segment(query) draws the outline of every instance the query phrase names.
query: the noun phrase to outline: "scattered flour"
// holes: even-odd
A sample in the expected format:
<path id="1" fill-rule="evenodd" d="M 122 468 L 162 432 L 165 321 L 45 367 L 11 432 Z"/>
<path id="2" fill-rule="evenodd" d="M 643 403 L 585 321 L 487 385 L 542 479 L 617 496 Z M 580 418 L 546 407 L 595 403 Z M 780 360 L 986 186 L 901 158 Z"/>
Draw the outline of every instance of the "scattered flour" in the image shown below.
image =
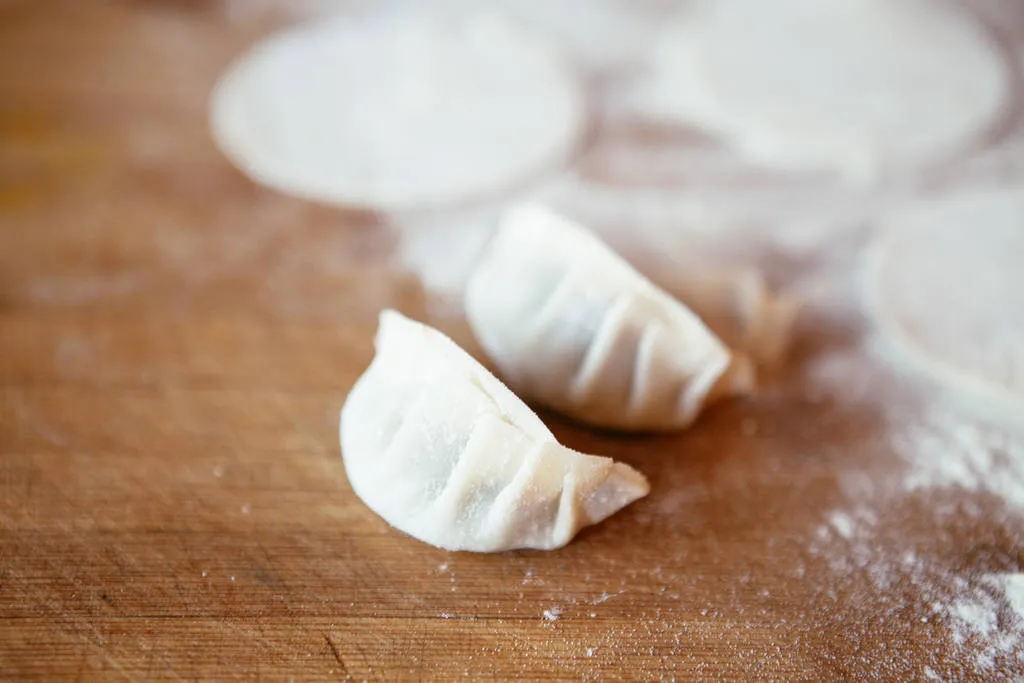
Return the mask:
<path id="1" fill-rule="evenodd" d="M 1018 611 L 1022 585 L 1019 561 L 1007 548 L 1024 546 L 1024 436 L 1012 425 L 986 420 L 926 388 L 914 377 L 895 377 L 876 352 L 877 339 L 868 333 L 856 346 L 833 352 L 806 367 L 808 390 L 852 406 L 872 406 L 884 415 L 879 442 L 868 440 L 851 451 L 851 457 L 873 457 L 877 453 L 888 453 L 895 465 L 893 475 L 884 479 L 868 477 L 852 460 L 840 475 L 839 486 L 848 504 L 828 511 L 813 537 L 810 553 L 826 561 L 830 579 L 818 589 L 833 599 L 839 590 L 853 592 L 842 604 L 869 624 L 879 610 L 898 610 L 900 615 L 912 614 L 921 625 L 939 624 L 936 659 L 918 673 L 940 680 L 975 675 L 990 680 L 1024 669 L 1024 623 Z M 951 538 L 968 539 L 978 535 L 977 548 L 962 540 L 953 548 L 941 550 Z M 841 290 L 825 286 L 826 299 Z"/>
<path id="2" fill-rule="evenodd" d="M 932 607 L 951 622 L 954 642 L 958 645 L 968 646 L 978 671 L 984 673 L 996 673 L 1001 667 L 1004 671 L 1012 667 L 1024 667 L 1024 623 L 1000 617 L 1006 610 L 1007 596 L 992 593 L 982 589 L 971 589 L 967 595 L 959 598 L 950 606 L 937 603 Z M 1003 577 L 991 577 L 997 582 L 1005 581 Z"/>
<path id="3" fill-rule="evenodd" d="M 1024 513 L 1024 440 L 1005 429 L 972 421 L 951 409 L 933 408 L 920 419 L 907 425 L 892 435 L 893 446 L 908 465 L 902 484 L 907 493 L 946 487 L 953 487 L 972 492 L 986 492 L 997 496 L 1009 506 Z"/>
<path id="4" fill-rule="evenodd" d="M 463 286 L 492 232 L 497 219 L 497 211 L 486 207 L 413 218 L 395 219 L 391 222 L 399 237 L 397 260 L 405 268 L 417 274 L 425 287 L 440 301 L 460 301 Z"/>
<path id="5" fill-rule="evenodd" d="M 937 652 L 914 676 L 944 681 L 974 675 L 990 681 L 1008 671 L 1024 671 L 1024 579 L 1018 559 L 993 552 L 988 565 L 976 564 L 973 557 L 950 557 L 928 543 L 948 541 L 950 525 L 969 522 L 984 530 L 994 528 L 1016 548 L 1024 547 L 1024 439 L 1010 430 L 960 413 L 958 408 L 918 396 L 893 379 L 885 361 L 872 353 L 873 338 L 867 340 L 855 270 L 879 218 L 917 189 L 917 178 L 869 190 L 822 182 L 816 178 L 749 174 L 700 139 L 654 146 L 631 137 L 628 106 L 602 99 L 610 93 L 600 86 L 601 130 L 574 167 L 493 202 L 425 214 L 395 214 L 388 219 L 399 238 L 396 254 L 400 266 L 418 272 L 431 290 L 456 299 L 469 267 L 489 235 L 494 216 L 511 199 L 538 198 L 589 224 L 616 248 L 636 250 L 651 258 L 700 246 L 744 247 L 726 255 L 756 265 L 777 258 L 782 282 L 808 297 L 813 322 L 852 329 L 853 340 L 822 352 L 809 363 L 801 389 L 811 401 L 836 400 L 843 409 L 870 406 L 884 415 L 883 435 L 877 443 L 852 445 L 838 477 L 842 499 L 823 509 L 820 526 L 807 530 L 806 547 L 827 568 L 823 578 L 796 561 L 792 576 L 799 581 L 821 581 L 814 587 L 837 611 L 840 629 L 855 629 L 845 618 L 863 608 L 866 632 L 881 611 L 891 627 L 909 623 L 934 634 Z M 559 8 L 539 6 L 522 11 L 523 18 L 563 40 L 596 81 L 621 79 L 621 66 L 644 56 L 635 44 L 619 45 L 601 55 L 599 35 L 611 38 L 614 12 L 591 24 L 582 16 L 578 25 Z M 1024 176 L 1019 129 L 1010 147 L 994 147 L 965 162 L 940 180 L 957 186 L 978 179 L 1018 182 Z M 869 476 L 856 460 L 873 449 L 892 459 L 894 476 L 884 479 Z M 664 493 L 662 512 L 674 514 L 701 493 L 696 489 Z M 988 121 L 967 122 L 941 145 L 962 143 Z M 772 423 L 744 422 L 741 429 L 750 440 L 767 438 Z M 864 653 L 861 670 L 882 671 L 887 663 Z M 607 651 L 619 652 L 632 634 L 623 632 L 608 640 Z M 556 605 L 542 612 L 544 622 L 558 621 L 564 608 Z M 930 156 L 930 143 L 905 152 L 910 156 Z M 595 606 L 622 594 L 607 591 L 589 602 Z M 528 568 L 521 581 L 525 585 L 544 583 Z M 930 56 L 940 63 L 950 55 L 937 53 Z M 589 646 L 585 655 L 596 656 L 598 647 Z M 629 44 L 631 27 L 620 36 Z M 637 628 L 657 628 L 654 620 Z M 969 537 L 961 527 L 956 538 Z M 635 16 L 634 27 L 647 19 Z"/>
<path id="6" fill-rule="evenodd" d="M 1024 573 L 1015 573 L 992 577 L 997 583 L 1001 583 L 1007 600 L 1014 612 L 1018 620 L 1024 623 Z"/>
<path id="7" fill-rule="evenodd" d="M 855 522 L 848 513 L 836 510 L 830 514 L 830 523 L 832 527 L 839 536 L 845 539 L 850 539 L 853 534 Z"/>
<path id="8" fill-rule="evenodd" d="M 838 587 L 852 582 L 864 594 L 851 601 L 852 610 L 860 603 L 875 605 L 913 605 L 921 625 L 938 621 L 946 630 L 956 658 L 935 660 L 929 670 L 940 679 L 966 674 L 997 677 L 1024 667 L 1024 622 L 1018 612 L 1022 581 L 1012 558 L 992 548 L 984 551 L 993 556 L 988 562 L 1012 569 L 1008 572 L 981 572 L 928 546 L 942 542 L 950 525 L 959 525 L 958 537 L 969 538 L 973 529 L 1000 529 L 1018 544 L 1024 543 L 1024 438 L 1007 427 L 987 423 L 935 398 L 884 387 L 877 375 L 865 369 L 878 360 L 867 353 L 853 354 L 840 361 L 830 360 L 827 372 L 810 373 L 836 390 L 849 386 L 855 376 L 864 383 L 851 394 L 858 401 L 878 400 L 886 406 L 885 440 L 874 448 L 889 450 L 899 463 L 899 474 L 887 480 L 867 480 L 853 467 L 840 481 L 850 506 L 830 511 L 816 533 L 810 552 L 826 560 Z M 970 662 L 967 668 L 949 668 L 954 662 Z M 835 586 L 821 586 L 823 591 L 834 592 Z"/>
<path id="9" fill-rule="evenodd" d="M 613 598 L 623 594 L 625 590 L 614 593 L 604 592 L 597 598 L 590 602 L 595 605 L 604 603 Z"/>
<path id="10" fill-rule="evenodd" d="M 544 581 L 540 578 L 536 576 L 534 569 L 527 569 L 524 574 L 524 577 L 522 581 L 522 585 L 543 585 Z"/>
<path id="11" fill-rule="evenodd" d="M 866 583 L 856 590 L 867 592 L 854 602 L 868 602 L 903 611 L 908 603 L 917 611 L 919 624 L 927 625 L 936 620 L 947 629 L 955 658 L 932 663 L 931 674 L 943 678 L 934 669 L 949 671 L 951 662 L 957 675 L 974 674 L 992 678 L 1024 667 L 1024 619 L 1020 613 L 1023 581 L 1020 573 L 990 574 L 977 576 L 946 564 L 939 558 L 891 546 L 885 537 L 885 529 L 871 509 L 875 505 L 851 511 L 833 510 L 818 531 L 811 552 L 828 560 L 838 586 L 846 585 L 853 577 L 862 576 Z"/>
<path id="12" fill-rule="evenodd" d="M 988 638 L 997 626 L 997 616 L 995 610 L 996 606 L 987 600 L 983 603 L 977 600 L 961 599 L 955 602 L 949 610 L 950 615 L 957 621 L 954 637 L 957 642 L 962 643 L 972 632 Z"/>

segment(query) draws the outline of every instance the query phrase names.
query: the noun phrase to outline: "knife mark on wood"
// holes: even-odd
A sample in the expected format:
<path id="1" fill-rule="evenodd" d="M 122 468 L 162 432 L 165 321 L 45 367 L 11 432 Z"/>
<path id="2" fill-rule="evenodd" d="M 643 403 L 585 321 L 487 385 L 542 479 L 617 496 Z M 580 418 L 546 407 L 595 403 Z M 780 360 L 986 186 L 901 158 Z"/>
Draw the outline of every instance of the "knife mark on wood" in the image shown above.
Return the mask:
<path id="1" fill-rule="evenodd" d="M 343 673 L 346 677 L 350 677 L 350 674 L 342 656 L 330 637 L 327 633 L 324 633 L 324 638 L 335 659 L 341 668 Z"/>

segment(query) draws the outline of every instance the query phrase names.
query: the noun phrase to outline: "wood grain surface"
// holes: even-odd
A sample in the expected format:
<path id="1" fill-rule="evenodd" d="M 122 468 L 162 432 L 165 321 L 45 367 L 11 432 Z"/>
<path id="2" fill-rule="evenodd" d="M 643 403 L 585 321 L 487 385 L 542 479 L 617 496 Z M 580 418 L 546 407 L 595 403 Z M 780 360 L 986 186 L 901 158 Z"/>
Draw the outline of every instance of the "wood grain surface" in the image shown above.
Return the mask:
<path id="1" fill-rule="evenodd" d="M 543 414 L 560 438 L 574 448 L 616 457 L 642 470 L 653 481 L 652 495 L 582 535 L 564 550 L 483 555 L 439 551 L 396 532 L 359 502 L 346 481 L 337 440 L 337 415 L 348 390 L 370 360 L 377 312 L 387 305 L 424 319 L 427 299 L 415 278 L 389 266 L 396 237 L 370 215 L 320 207 L 255 187 L 220 157 L 206 133 L 205 108 L 210 86 L 227 61 L 266 27 L 230 24 L 215 2 L 35 2 L 0 4 L 0 680 L 383 680 L 477 678 L 571 679 L 910 680 L 926 665 L 946 678 L 970 679 L 972 669 L 954 653 L 943 624 L 918 618 L 919 595 L 901 582 L 882 593 L 855 570 L 847 576 L 809 546 L 815 530 L 847 493 L 839 484 L 851 472 L 882 481 L 896 466 L 876 411 L 806 395 L 785 382 L 759 398 L 720 405 L 687 434 L 633 439 L 590 432 Z M 925 492 L 890 513 L 905 521 L 898 536 L 877 541 L 981 569 L 1020 563 L 1019 526 L 994 512 L 992 524 L 950 513 L 939 529 L 919 514 Z M 795 363 L 829 340 L 805 330 Z M 975 497 L 971 504 L 998 510 L 999 502 Z M 448 328 L 462 342 L 466 330 Z"/>

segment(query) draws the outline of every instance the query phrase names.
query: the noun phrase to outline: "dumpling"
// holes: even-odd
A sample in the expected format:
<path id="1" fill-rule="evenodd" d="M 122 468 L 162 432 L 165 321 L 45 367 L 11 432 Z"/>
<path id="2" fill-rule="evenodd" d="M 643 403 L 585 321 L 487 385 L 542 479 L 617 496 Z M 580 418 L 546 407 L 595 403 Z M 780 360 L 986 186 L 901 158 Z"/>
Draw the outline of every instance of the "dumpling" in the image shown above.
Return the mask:
<path id="1" fill-rule="evenodd" d="M 747 354 L 757 363 L 767 367 L 775 366 L 783 361 L 789 349 L 794 325 L 801 308 L 798 300 L 775 294 L 768 287 L 762 275 L 756 270 L 744 268 L 740 269 L 686 269 L 674 272 L 671 276 L 653 278 L 669 293 L 676 297 L 700 317 L 703 322 L 731 348 Z"/>
<path id="2" fill-rule="evenodd" d="M 592 234 L 540 205 L 517 206 L 503 216 L 494 236 L 467 282 L 464 300 L 467 318 L 475 335 L 511 387 L 523 396 L 590 425 L 629 431 L 664 431 L 682 428 L 693 422 L 705 404 L 719 397 L 745 392 L 753 387 L 753 369 L 748 358 L 734 355 L 690 310 L 650 282 Z"/>
<path id="3" fill-rule="evenodd" d="M 347 474 L 355 493 L 389 524 L 416 538 L 444 549 L 494 552 L 519 548 L 550 549 L 565 546 L 583 526 L 599 522 L 650 491 L 643 474 L 608 458 L 582 454 L 560 445 L 536 414 L 480 364 L 442 333 L 390 310 L 381 313 L 374 360 L 352 389 L 340 414 L 340 441 Z"/>

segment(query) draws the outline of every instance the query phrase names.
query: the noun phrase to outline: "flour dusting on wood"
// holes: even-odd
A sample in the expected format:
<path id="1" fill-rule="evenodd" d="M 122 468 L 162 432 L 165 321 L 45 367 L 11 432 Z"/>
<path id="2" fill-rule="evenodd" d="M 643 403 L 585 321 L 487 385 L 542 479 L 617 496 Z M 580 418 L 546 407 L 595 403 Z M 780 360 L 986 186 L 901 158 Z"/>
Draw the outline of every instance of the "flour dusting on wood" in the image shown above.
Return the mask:
<path id="1" fill-rule="evenodd" d="M 806 301 L 796 359 L 753 400 L 734 410 L 739 419 L 710 416 L 715 428 L 732 430 L 717 440 L 697 429 L 683 438 L 694 453 L 716 447 L 715 458 L 740 458 L 754 450 L 763 461 L 761 474 L 691 462 L 644 464 L 663 473 L 663 485 L 629 522 L 662 529 L 677 544 L 675 566 L 629 567 L 622 588 L 603 586 L 581 604 L 600 605 L 626 592 L 631 572 L 650 572 L 662 587 L 633 629 L 610 624 L 603 638 L 575 646 L 576 656 L 600 658 L 639 652 L 645 637 L 671 627 L 665 618 L 686 594 L 724 579 L 712 563 L 694 568 L 692 557 L 729 541 L 730 528 L 703 511 L 710 502 L 763 485 L 791 489 L 793 505 L 818 512 L 816 525 L 793 529 L 776 519 L 764 519 L 763 554 L 787 567 L 785 580 L 813 590 L 814 603 L 790 623 L 778 623 L 773 601 L 787 601 L 783 590 L 761 586 L 760 565 L 720 586 L 716 601 L 674 627 L 675 649 L 648 657 L 663 675 L 683 660 L 701 665 L 695 644 L 731 658 L 757 660 L 754 670 L 770 674 L 802 652 L 853 679 L 879 675 L 907 679 L 1009 678 L 1024 669 L 1024 433 L 994 416 L 966 410 L 940 395 L 927 377 L 894 366 L 864 304 L 863 271 L 866 249 L 890 213 L 929 196 L 975 187 L 1019 187 L 1024 181 L 1024 119 L 1019 112 L 1021 64 L 1010 65 L 1005 119 L 954 159 L 856 184 L 815 171 L 783 172 L 752 161 L 707 131 L 690 125 L 650 130 L 626 97 L 653 67 L 640 38 L 677 3 L 638 3 L 635 8 L 604 2 L 600 10 L 565 13 L 519 1 L 508 6 L 509 13 L 559 40 L 576 62 L 596 111 L 589 142 L 566 169 L 553 169 L 472 205 L 383 217 L 395 233 L 394 266 L 416 272 L 441 305 L 430 309 L 441 321 L 458 319 L 463 280 L 491 233 L 495 216 L 512 200 L 538 199 L 587 224 L 643 271 L 654 272 L 696 260 L 758 269 L 772 286 Z M 999 60 L 1024 56 L 1024 36 L 988 27 L 1013 26 L 1014 9 L 978 0 L 965 3 L 969 12 L 980 12 L 985 39 Z M 574 618 L 601 621 L 601 610 L 574 612 L 570 595 L 540 612 L 552 632 L 569 627 Z M 776 651 L 730 648 L 729 629 L 769 629 Z M 559 581 L 529 569 L 513 578 L 519 591 L 554 591 Z M 804 652 L 811 633 L 834 632 L 834 650 Z M 535 642 L 524 639 L 511 645 L 540 655 Z M 803 468 L 787 480 L 779 474 L 796 463 Z M 916 647 L 911 660 L 895 636 Z M 593 51 L 605 37 L 611 42 L 608 51 Z"/>

